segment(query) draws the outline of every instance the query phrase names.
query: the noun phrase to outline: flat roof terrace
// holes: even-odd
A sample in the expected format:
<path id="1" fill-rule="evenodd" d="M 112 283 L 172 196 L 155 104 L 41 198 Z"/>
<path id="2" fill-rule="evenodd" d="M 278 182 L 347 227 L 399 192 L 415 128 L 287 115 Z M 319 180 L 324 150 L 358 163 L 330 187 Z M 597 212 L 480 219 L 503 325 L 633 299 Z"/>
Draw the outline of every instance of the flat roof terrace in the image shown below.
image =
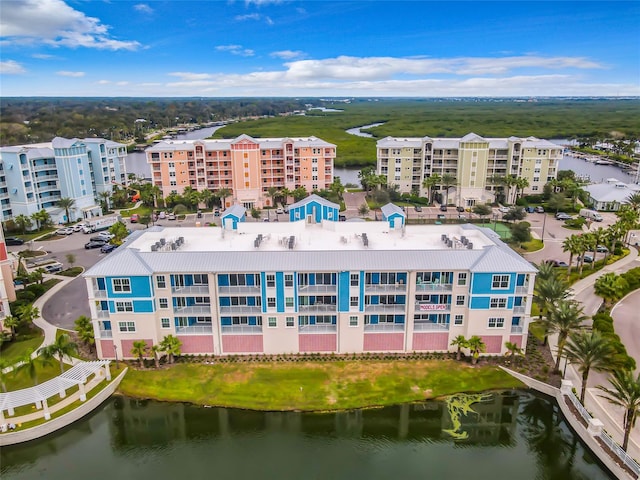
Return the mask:
<path id="1" fill-rule="evenodd" d="M 387 222 L 331 222 L 325 221 L 320 224 L 310 224 L 303 221 L 296 222 L 274 222 L 238 223 L 238 230 L 227 230 L 219 228 L 201 227 L 186 228 L 182 227 L 157 227 L 147 230 L 126 244 L 126 248 L 135 249 L 141 252 L 238 252 L 261 251 L 333 251 L 368 250 L 372 251 L 407 250 L 450 250 L 454 249 L 477 250 L 497 243 L 480 229 L 470 224 L 456 225 L 411 225 L 401 229 L 392 229 Z"/>

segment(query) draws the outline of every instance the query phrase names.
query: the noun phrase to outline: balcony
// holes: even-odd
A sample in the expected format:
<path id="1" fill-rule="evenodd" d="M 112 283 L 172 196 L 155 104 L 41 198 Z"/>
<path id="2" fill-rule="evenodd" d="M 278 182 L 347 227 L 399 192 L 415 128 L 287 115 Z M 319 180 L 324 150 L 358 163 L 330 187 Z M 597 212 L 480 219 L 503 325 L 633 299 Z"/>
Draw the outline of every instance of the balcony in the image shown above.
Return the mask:
<path id="1" fill-rule="evenodd" d="M 525 286 L 516 286 L 515 289 L 515 293 L 518 294 L 527 294 L 528 292 L 528 285 L 523 285 Z"/>
<path id="2" fill-rule="evenodd" d="M 94 294 L 93 297 L 96 298 L 106 298 L 107 296 L 107 291 L 105 290 L 100 290 L 94 287 L 94 291 L 93 289 Z"/>
<path id="3" fill-rule="evenodd" d="M 99 337 L 100 339 L 113 338 L 112 331 L 113 330 L 101 330 L 103 329 L 99 330 Z"/>
<path id="4" fill-rule="evenodd" d="M 230 326 L 221 326 L 221 332 L 224 336 L 224 334 L 236 334 L 245 335 L 258 334 L 262 334 L 262 326 L 258 325 L 254 326 L 250 325 L 232 325 Z"/>
<path id="5" fill-rule="evenodd" d="M 514 334 L 522 334 L 523 332 L 523 327 L 518 325 L 512 325 L 511 328 L 511 333 Z"/>
<path id="6" fill-rule="evenodd" d="M 256 306 L 240 305 L 238 306 L 219 306 L 220 314 L 234 315 L 247 314 L 258 314 L 262 313 L 262 306 Z"/>
<path id="7" fill-rule="evenodd" d="M 432 292 L 445 292 L 452 291 L 452 284 L 428 283 L 421 283 L 416 285 L 416 292 L 423 292 L 427 291 Z"/>
<path id="8" fill-rule="evenodd" d="M 238 294 L 261 294 L 261 289 L 260 285 L 257 286 L 222 286 L 218 287 L 219 294 L 233 294 L 231 295 Z"/>
<path id="9" fill-rule="evenodd" d="M 513 311 L 515 313 L 522 313 L 522 314 L 526 313 L 526 307 L 524 306 L 514 306 Z"/>
<path id="10" fill-rule="evenodd" d="M 406 304 L 365 304 L 364 308 L 366 313 L 404 313 L 406 309 Z"/>
<path id="11" fill-rule="evenodd" d="M 211 314 L 211 307 L 208 303 L 207 305 L 176 307 L 174 307 L 174 313 L 179 315 L 198 314 Z"/>
<path id="12" fill-rule="evenodd" d="M 404 332 L 405 326 L 404 324 L 381 323 L 383 324 L 365 324 L 364 329 L 365 333 L 376 332 Z"/>
<path id="13" fill-rule="evenodd" d="M 450 323 L 423 322 L 414 322 L 414 331 L 432 331 L 445 332 L 449 331 Z"/>
<path id="14" fill-rule="evenodd" d="M 195 285 L 193 286 L 172 286 L 171 289 L 172 293 L 178 295 L 201 294 L 209 294 L 209 285 Z"/>
<path id="15" fill-rule="evenodd" d="M 313 293 L 336 293 L 338 287 L 334 284 L 332 285 L 299 285 L 298 289 L 299 293 L 304 293 L 308 294 Z"/>
<path id="16" fill-rule="evenodd" d="M 55 163 L 53 164 L 46 164 L 34 166 L 32 169 L 33 172 L 35 172 L 47 170 L 56 170 L 56 166 Z"/>
<path id="17" fill-rule="evenodd" d="M 298 329 L 299 333 L 337 333 L 337 326 L 328 324 L 320 324 L 318 325 L 307 325 L 299 326 Z"/>
<path id="18" fill-rule="evenodd" d="M 203 335 L 212 334 L 212 327 L 209 323 L 209 325 L 204 325 L 182 326 L 176 326 L 176 335 Z"/>
<path id="19" fill-rule="evenodd" d="M 406 292 L 406 285 L 401 283 L 394 284 L 365 284 L 365 293 L 391 292 Z"/>
<path id="20" fill-rule="evenodd" d="M 298 312 L 335 312 L 337 304 L 315 304 L 313 305 L 299 305 Z"/>
<path id="21" fill-rule="evenodd" d="M 109 318 L 110 313 L 109 312 L 108 310 L 98 310 L 97 313 L 97 318 L 101 319 L 105 318 Z"/>

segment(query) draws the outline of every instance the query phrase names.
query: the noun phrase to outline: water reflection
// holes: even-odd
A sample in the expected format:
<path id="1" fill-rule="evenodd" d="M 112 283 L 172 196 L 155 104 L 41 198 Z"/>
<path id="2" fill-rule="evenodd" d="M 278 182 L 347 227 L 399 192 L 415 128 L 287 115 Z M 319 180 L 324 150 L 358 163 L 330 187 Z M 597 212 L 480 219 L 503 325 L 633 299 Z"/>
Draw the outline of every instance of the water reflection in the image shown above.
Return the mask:
<path id="1" fill-rule="evenodd" d="M 324 479 L 451 478 L 462 478 L 471 475 L 475 479 L 515 478 L 522 479 L 601 479 L 610 478 L 593 460 L 567 428 L 553 403 L 525 392 L 483 395 L 481 401 L 469 403 L 471 410 L 452 416 L 446 402 L 429 402 L 376 409 L 320 414 L 293 412 L 256 412 L 115 398 L 94 416 L 61 434 L 26 445 L 2 449 L 2 479 L 27 478 L 67 479 L 86 478 L 86 468 L 92 471 L 92 480 L 103 478 L 204 478 L 210 476 L 220 479 L 276 478 L 285 480 Z M 464 437 L 453 438 L 449 432 L 457 427 Z"/>

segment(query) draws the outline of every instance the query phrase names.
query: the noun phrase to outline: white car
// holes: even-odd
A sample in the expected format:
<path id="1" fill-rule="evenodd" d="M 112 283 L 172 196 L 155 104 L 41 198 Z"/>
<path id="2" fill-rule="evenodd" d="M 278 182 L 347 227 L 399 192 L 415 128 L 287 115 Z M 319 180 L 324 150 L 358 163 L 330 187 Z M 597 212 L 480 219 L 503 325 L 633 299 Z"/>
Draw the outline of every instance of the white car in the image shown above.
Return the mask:
<path id="1" fill-rule="evenodd" d="M 74 232 L 79 232 L 83 231 L 84 224 L 80 223 L 81 224 L 77 224 L 71 227 L 72 228 Z"/>
<path id="2" fill-rule="evenodd" d="M 114 236 L 114 235 L 108 232 L 101 232 L 96 236 L 101 237 L 108 241 L 115 237 Z"/>
<path id="3" fill-rule="evenodd" d="M 70 235 L 74 233 L 74 231 L 73 229 L 69 227 L 65 227 L 58 230 L 56 232 L 57 235 Z"/>
<path id="4" fill-rule="evenodd" d="M 284 214 L 284 209 L 280 207 L 276 209 L 276 214 Z"/>
<path id="5" fill-rule="evenodd" d="M 177 217 L 176 216 L 174 213 L 169 213 L 166 218 L 171 221 L 176 220 Z"/>
<path id="6" fill-rule="evenodd" d="M 505 206 L 498 208 L 499 212 L 503 213 L 507 213 L 511 210 L 510 209 L 509 207 L 503 207 Z"/>

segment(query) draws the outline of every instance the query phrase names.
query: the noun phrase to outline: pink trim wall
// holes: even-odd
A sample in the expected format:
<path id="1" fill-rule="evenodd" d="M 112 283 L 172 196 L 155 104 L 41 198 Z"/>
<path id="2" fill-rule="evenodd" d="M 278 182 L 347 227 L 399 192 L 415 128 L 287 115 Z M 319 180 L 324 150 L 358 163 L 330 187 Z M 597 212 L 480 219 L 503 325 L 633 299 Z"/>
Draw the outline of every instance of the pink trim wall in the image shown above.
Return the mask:
<path id="1" fill-rule="evenodd" d="M 177 336 L 181 343 L 181 353 L 187 354 L 214 353 L 213 340 L 213 336 L 209 335 L 181 335 Z"/>
<path id="2" fill-rule="evenodd" d="M 135 355 L 132 354 L 131 351 L 133 347 L 133 341 L 145 341 L 148 348 L 148 355 L 151 355 L 150 349 L 154 344 L 152 339 L 132 339 L 130 340 L 121 340 L 121 351 L 119 351 L 119 355 L 122 355 L 123 358 L 135 358 Z"/>
<path id="3" fill-rule="evenodd" d="M 363 351 L 400 351 L 404 350 L 404 333 L 364 333 Z"/>
<path id="4" fill-rule="evenodd" d="M 440 350 L 447 351 L 448 347 L 449 333 L 413 333 L 413 350 Z"/>
<path id="5" fill-rule="evenodd" d="M 493 335 L 495 336 L 481 336 L 482 340 L 486 346 L 486 353 L 493 354 L 500 353 L 502 349 L 503 341 L 503 336 Z"/>
<path id="6" fill-rule="evenodd" d="M 335 352 L 337 349 L 337 334 L 301 334 L 298 336 L 299 342 L 299 352 Z"/>
<path id="7" fill-rule="evenodd" d="M 222 335 L 222 345 L 223 353 L 263 353 L 264 349 L 263 344 L 263 339 L 262 335 Z"/>
<path id="8" fill-rule="evenodd" d="M 114 344 L 112 340 L 103 340 L 99 340 L 101 353 L 100 358 L 103 359 L 115 359 L 115 356 L 113 346 Z"/>
<path id="9" fill-rule="evenodd" d="M 511 343 L 515 343 L 519 348 L 522 348 L 523 335 L 511 335 L 509 340 Z"/>

